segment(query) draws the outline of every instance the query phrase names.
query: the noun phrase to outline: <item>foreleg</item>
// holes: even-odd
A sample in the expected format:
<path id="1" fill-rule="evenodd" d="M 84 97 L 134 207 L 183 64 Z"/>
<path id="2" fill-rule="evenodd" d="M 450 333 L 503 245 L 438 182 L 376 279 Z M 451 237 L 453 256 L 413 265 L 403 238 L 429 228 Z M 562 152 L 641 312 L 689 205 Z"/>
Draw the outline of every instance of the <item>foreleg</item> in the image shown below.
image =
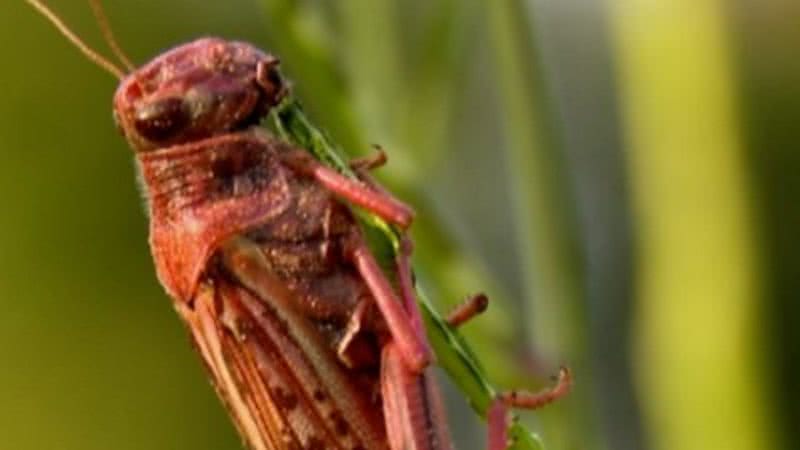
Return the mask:
<path id="1" fill-rule="evenodd" d="M 376 145 L 375 147 L 376 151 L 373 153 L 364 157 L 352 159 L 349 163 L 350 168 L 361 175 L 369 171 L 382 166 L 386 164 L 388 160 L 387 154 L 381 147 Z"/>
<path id="2" fill-rule="evenodd" d="M 352 179 L 316 161 L 305 151 L 298 150 L 285 154 L 282 159 L 288 166 L 302 173 L 312 177 L 318 182 L 337 195 L 350 202 L 361 207 L 374 214 L 402 228 L 410 227 L 414 214 L 412 209 L 386 192 L 373 189 L 362 181 Z"/>

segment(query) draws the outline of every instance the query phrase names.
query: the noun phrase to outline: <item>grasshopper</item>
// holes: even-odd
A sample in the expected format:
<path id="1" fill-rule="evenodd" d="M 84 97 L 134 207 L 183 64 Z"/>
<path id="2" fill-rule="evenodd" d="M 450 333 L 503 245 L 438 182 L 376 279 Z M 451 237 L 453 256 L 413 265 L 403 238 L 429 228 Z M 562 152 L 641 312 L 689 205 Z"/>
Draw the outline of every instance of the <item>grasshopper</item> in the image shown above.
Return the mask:
<path id="1" fill-rule="evenodd" d="M 272 134 L 259 124 L 272 112 L 292 103 L 289 86 L 278 69 L 279 59 L 246 43 L 205 37 L 171 49 L 135 69 L 116 44 L 97 1 L 90 2 L 110 46 L 127 69 L 127 73 L 85 45 L 39 0 L 27 0 L 93 61 L 121 80 L 113 101 L 114 120 L 135 154 L 150 217 L 150 246 L 158 278 L 185 324 L 215 388 L 248 447 L 254 450 L 450 450 L 452 446 L 441 398 L 429 366 L 434 358 L 417 301 L 410 262 L 411 242 L 406 233 L 413 219 L 414 211 L 377 184 L 367 172 L 387 161 L 384 153 L 353 161 L 342 172 L 314 157 L 313 152 Z M 570 373 L 563 368 L 557 386 L 539 393 L 513 391 L 495 395 L 488 410 L 490 450 L 504 450 L 508 445 L 508 407 L 539 407 L 565 394 L 571 383 Z M 359 215 L 368 214 L 394 237 L 394 257 L 388 269 L 381 266 L 370 248 Z M 450 315 L 447 326 L 454 328 L 486 308 L 486 297 L 478 294 Z"/>

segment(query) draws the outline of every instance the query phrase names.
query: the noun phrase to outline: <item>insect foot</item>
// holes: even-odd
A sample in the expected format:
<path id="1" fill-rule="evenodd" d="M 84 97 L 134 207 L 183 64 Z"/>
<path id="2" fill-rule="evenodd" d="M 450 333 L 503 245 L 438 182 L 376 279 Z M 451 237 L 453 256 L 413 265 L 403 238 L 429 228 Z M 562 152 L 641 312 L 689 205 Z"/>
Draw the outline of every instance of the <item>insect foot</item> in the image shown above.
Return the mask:
<path id="1" fill-rule="evenodd" d="M 518 408 L 531 410 L 540 408 L 564 396 L 570 391 L 573 381 L 571 371 L 566 367 L 562 365 L 555 385 L 535 393 L 524 391 L 515 390 L 503 392 L 497 395 L 489 408 L 487 415 L 488 425 L 488 450 L 505 450 L 509 445 L 508 429 L 510 416 L 509 408 Z"/>

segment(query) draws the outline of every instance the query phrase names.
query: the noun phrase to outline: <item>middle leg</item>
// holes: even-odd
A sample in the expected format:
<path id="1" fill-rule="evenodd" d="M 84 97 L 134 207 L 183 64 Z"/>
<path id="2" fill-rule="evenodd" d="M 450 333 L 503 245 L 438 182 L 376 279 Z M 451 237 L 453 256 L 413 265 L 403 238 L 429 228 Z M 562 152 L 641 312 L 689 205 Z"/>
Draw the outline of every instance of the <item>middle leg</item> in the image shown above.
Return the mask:
<path id="1" fill-rule="evenodd" d="M 371 293 L 388 327 L 394 341 L 408 368 L 416 373 L 421 373 L 430 362 L 432 358 L 432 354 L 423 333 L 421 333 L 421 322 L 405 309 L 405 299 L 401 302 L 362 237 L 358 236 L 353 238 L 351 250 L 347 252 Z"/>

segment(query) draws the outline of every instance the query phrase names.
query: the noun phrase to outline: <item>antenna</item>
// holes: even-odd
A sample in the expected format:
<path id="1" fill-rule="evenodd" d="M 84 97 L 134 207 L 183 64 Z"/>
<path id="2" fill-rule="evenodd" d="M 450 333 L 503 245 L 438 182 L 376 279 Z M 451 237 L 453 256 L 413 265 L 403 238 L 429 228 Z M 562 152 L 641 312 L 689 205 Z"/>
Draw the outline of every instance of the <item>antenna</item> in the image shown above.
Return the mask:
<path id="1" fill-rule="evenodd" d="M 121 80 L 125 77 L 125 73 L 118 67 L 84 43 L 74 32 L 70 30 L 54 12 L 38 0 L 24 0 L 36 9 L 46 18 L 69 40 L 91 61 Z"/>
<path id="2" fill-rule="evenodd" d="M 105 39 L 114 54 L 129 72 L 135 71 L 135 67 L 127 56 L 118 44 L 115 38 L 109 23 L 109 21 L 99 1 L 97 0 L 89 0 L 89 3 L 92 9 L 98 24 Z"/>

